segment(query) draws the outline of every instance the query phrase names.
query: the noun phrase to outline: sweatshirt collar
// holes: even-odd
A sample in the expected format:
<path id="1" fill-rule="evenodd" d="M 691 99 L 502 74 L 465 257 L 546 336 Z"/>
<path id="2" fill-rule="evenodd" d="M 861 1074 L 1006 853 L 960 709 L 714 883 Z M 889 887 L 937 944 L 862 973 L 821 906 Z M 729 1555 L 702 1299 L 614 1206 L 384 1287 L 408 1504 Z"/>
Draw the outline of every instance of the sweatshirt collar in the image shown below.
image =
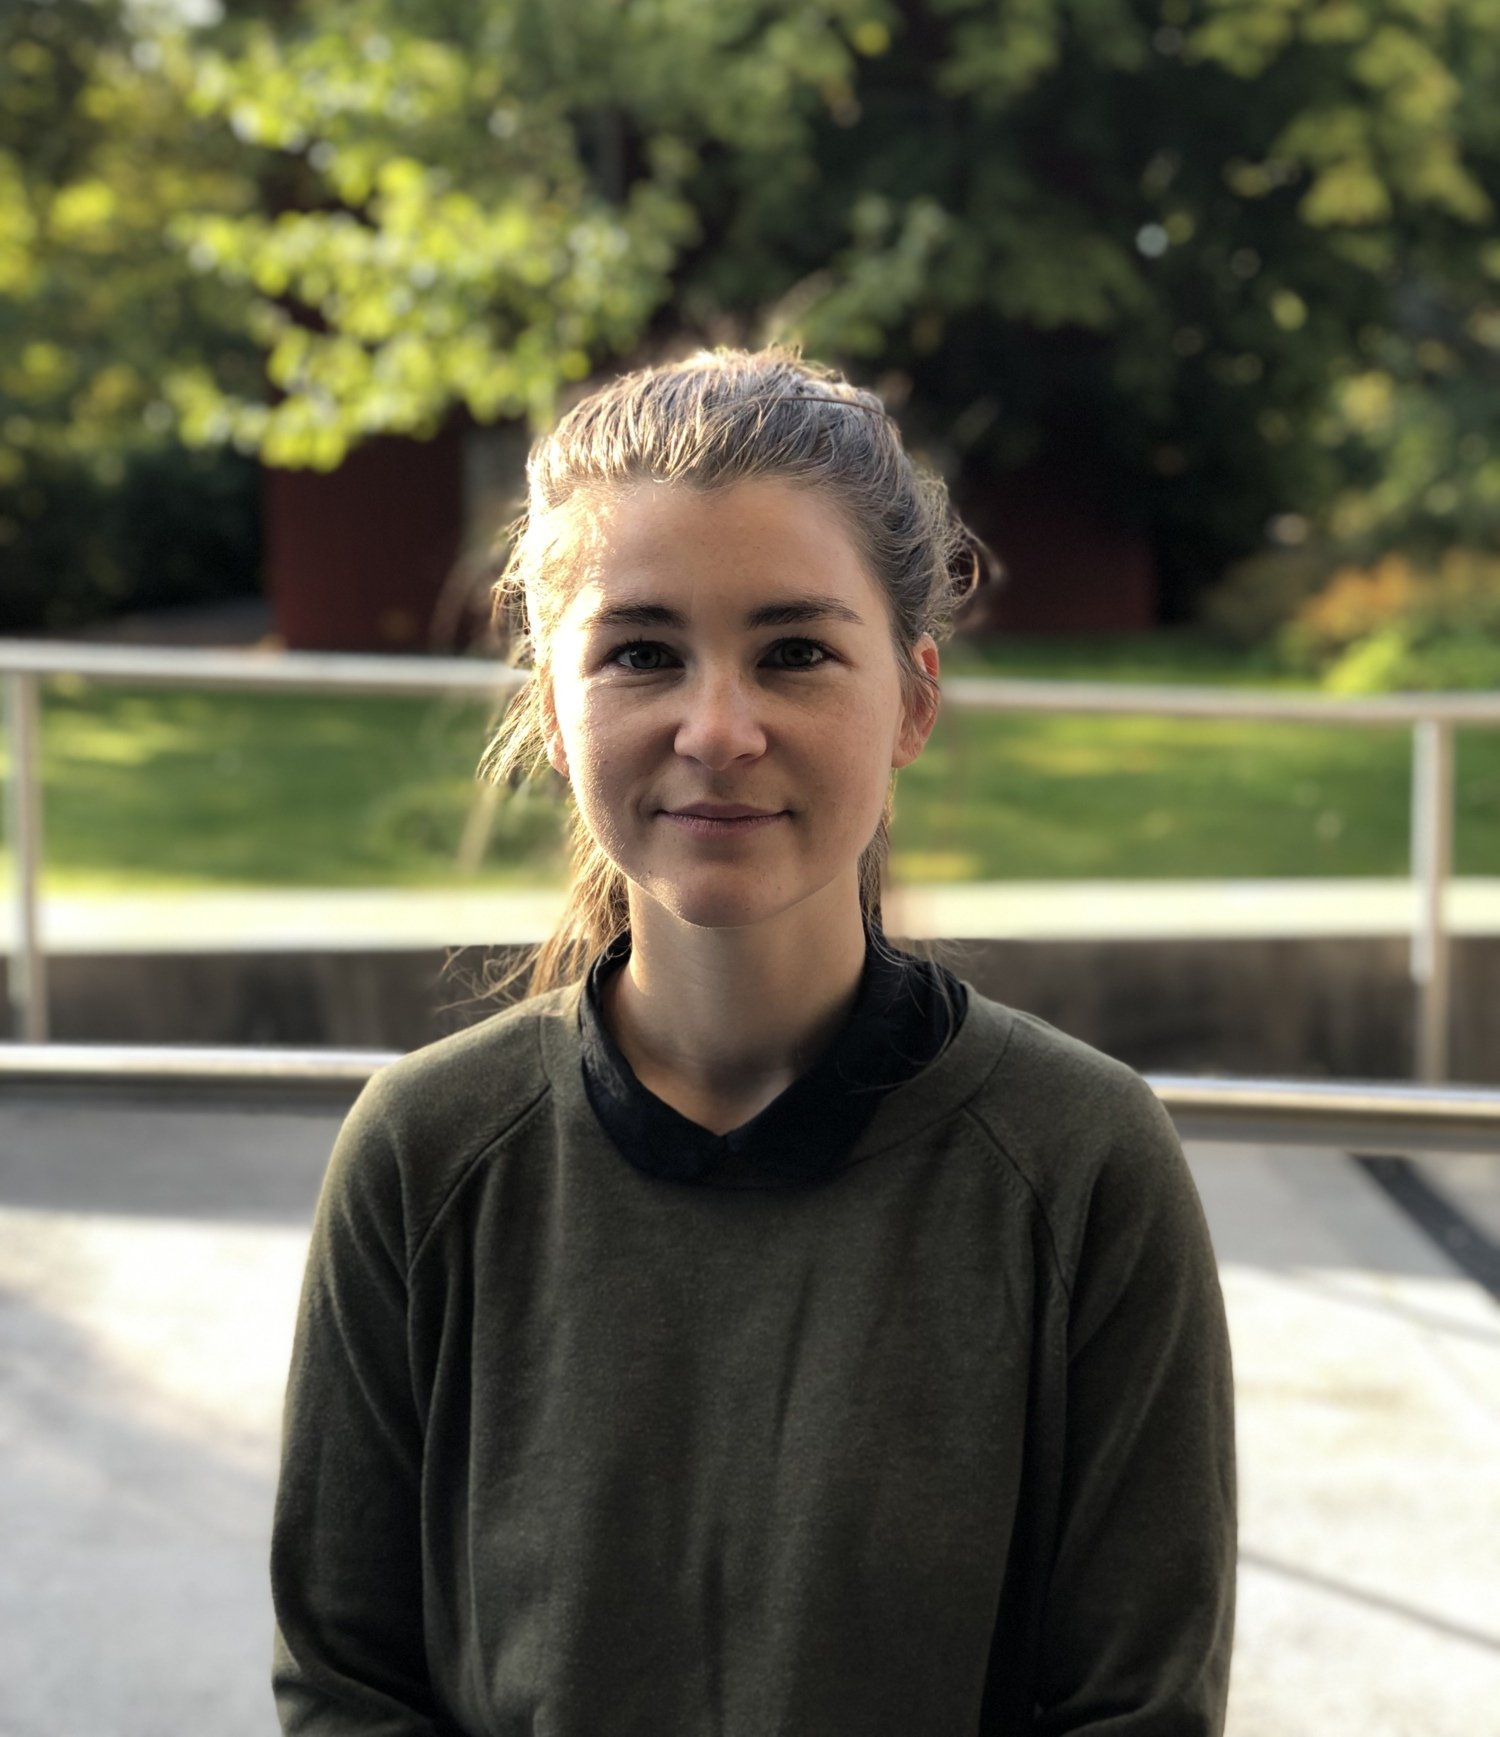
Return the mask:
<path id="1" fill-rule="evenodd" d="M 657 1097 L 637 1079 L 606 1025 L 602 1011 L 601 986 L 629 957 L 632 941 L 627 931 L 604 948 L 590 965 L 578 1003 L 583 1084 L 596 1116 L 617 1149 L 636 1169 L 678 1183 L 707 1179 L 730 1165 L 760 1173 L 768 1183 L 815 1181 L 837 1169 L 876 1113 L 883 1096 L 936 1058 L 965 1015 L 966 987 L 944 967 L 895 951 L 867 924 L 865 961 L 855 1002 L 838 1034 L 818 1059 L 755 1117 L 722 1135 L 705 1128 Z"/>

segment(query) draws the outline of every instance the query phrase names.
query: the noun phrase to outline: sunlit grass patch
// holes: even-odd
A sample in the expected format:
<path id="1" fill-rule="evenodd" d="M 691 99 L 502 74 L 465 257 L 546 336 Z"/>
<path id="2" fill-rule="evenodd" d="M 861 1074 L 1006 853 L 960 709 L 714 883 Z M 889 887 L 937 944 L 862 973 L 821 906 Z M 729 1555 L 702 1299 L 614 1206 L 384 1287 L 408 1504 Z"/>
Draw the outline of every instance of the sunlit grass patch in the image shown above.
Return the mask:
<path id="1" fill-rule="evenodd" d="M 46 883 L 55 890 L 276 886 L 559 885 L 566 873 L 561 786 L 549 778 L 489 802 L 473 775 L 496 709 L 473 699 L 209 693 L 48 682 L 44 696 Z M 1397 875 L 1408 872 L 1411 740 L 1408 730 L 1142 715 L 992 713 L 946 707 L 925 752 L 898 777 L 892 866 L 902 881 Z M 970 674 L 995 666 L 1036 677 L 1073 676 L 1242 683 L 1244 668 L 1192 644 L 1124 644 L 1113 664 L 1108 640 L 1052 647 L 1040 641 L 961 649 Z M 1457 872 L 1500 874 L 1500 729 L 1456 731 Z"/>

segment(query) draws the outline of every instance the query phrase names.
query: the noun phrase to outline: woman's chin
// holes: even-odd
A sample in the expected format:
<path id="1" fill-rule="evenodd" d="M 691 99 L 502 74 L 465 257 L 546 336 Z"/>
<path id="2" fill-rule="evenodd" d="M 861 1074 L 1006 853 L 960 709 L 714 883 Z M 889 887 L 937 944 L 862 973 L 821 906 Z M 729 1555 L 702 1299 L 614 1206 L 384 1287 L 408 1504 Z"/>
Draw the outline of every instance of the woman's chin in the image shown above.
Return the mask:
<path id="1" fill-rule="evenodd" d="M 738 885 L 675 878 L 655 877 L 634 883 L 638 890 L 673 918 L 692 927 L 715 929 L 749 926 L 775 916 L 796 900 L 767 885 L 763 877 L 757 885 L 752 877 L 741 877 Z"/>
<path id="2" fill-rule="evenodd" d="M 801 919 L 817 927 L 837 918 L 848 898 L 858 898 L 857 869 L 822 876 L 806 865 L 801 875 L 759 873 L 741 868 L 717 872 L 678 872 L 674 864 L 673 871 L 636 873 L 624 868 L 634 896 L 648 900 L 681 924 L 703 929 L 744 928 L 779 918 L 801 906 Z"/>

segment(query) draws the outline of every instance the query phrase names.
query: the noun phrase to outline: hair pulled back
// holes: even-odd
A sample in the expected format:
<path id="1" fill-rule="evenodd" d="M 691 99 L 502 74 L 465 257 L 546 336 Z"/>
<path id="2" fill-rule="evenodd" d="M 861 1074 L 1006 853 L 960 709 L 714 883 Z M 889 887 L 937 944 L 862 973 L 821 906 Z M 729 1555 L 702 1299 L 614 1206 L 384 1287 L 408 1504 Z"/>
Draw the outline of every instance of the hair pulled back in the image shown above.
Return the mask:
<path id="1" fill-rule="evenodd" d="M 754 480 L 772 480 L 815 491 L 841 514 L 867 567 L 886 597 L 903 692 L 910 704 L 935 686 L 913 651 L 922 633 L 941 641 L 951 633 L 954 612 L 979 577 L 979 545 L 954 514 L 944 482 L 911 460 L 891 415 L 876 395 L 783 347 L 752 352 L 722 349 L 626 374 L 586 397 L 534 443 L 527 462 L 527 504 L 510 531 L 510 554 L 494 589 L 494 613 L 507 633 L 510 661 L 535 671 L 507 708 L 480 763 L 481 777 L 513 787 L 547 767 L 546 706 L 550 632 L 572 594 L 571 540 L 563 511 L 573 499 L 651 481 L 710 491 Z M 531 960 L 528 995 L 579 979 L 594 956 L 629 927 L 626 878 L 598 844 L 575 807 L 569 827 L 574 877 L 564 919 Z M 892 787 L 876 833 L 859 859 L 860 898 L 865 920 L 877 934 L 893 807 Z"/>

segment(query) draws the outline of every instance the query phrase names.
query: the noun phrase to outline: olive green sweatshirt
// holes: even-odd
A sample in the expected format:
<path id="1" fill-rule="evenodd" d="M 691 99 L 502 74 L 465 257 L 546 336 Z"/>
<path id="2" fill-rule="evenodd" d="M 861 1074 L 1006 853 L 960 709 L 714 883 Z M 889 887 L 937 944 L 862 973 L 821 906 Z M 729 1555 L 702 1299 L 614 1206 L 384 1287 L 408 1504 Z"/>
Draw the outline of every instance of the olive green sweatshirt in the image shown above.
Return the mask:
<path id="1" fill-rule="evenodd" d="M 523 1003 L 380 1071 L 340 1132 L 317 1208 L 292 1356 L 272 1544 L 276 1704 L 285 1733 L 370 1737 L 1013 1737 L 1026 1733 L 1201 1737 L 1222 1731 L 1235 1601 L 1235 1482 L 1231 1369 L 1222 1300 L 1204 1217 L 1171 1122 L 1138 1073 L 1039 1020 L 968 990 L 965 1019 L 938 1058 L 886 1094 L 854 1143 L 816 1181 L 775 1179 L 742 1154 L 688 1183 L 624 1162 L 584 1090 L 577 985 Z"/>

